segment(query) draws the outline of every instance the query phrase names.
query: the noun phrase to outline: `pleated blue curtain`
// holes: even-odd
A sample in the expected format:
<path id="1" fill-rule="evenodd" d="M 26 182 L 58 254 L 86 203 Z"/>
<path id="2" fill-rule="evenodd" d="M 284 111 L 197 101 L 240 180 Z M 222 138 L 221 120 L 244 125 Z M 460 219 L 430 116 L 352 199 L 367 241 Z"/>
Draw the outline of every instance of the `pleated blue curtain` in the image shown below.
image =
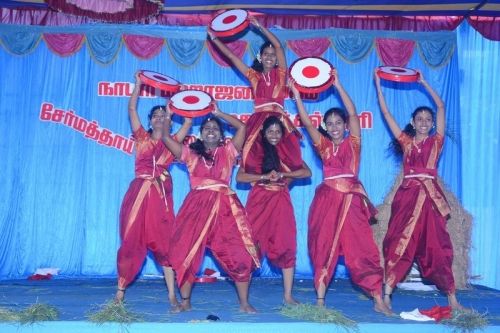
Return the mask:
<path id="1" fill-rule="evenodd" d="M 500 94 L 498 93 L 500 85 L 500 43 L 496 41 L 491 41 L 484 38 L 467 24 L 462 24 L 457 31 L 458 39 L 460 76 L 458 78 L 460 87 L 461 122 L 463 142 L 462 148 L 463 188 L 462 200 L 465 207 L 473 216 L 473 228 L 471 256 L 472 269 L 471 275 L 479 278 L 472 282 L 500 289 L 500 268 L 499 264 L 500 250 L 500 227 L 498 220 L 500 213 L 500 208 L 498 196 L 498 189 L 500 185 L 500 174 L 498 170 L 498 162 L 500 158 Z"/>

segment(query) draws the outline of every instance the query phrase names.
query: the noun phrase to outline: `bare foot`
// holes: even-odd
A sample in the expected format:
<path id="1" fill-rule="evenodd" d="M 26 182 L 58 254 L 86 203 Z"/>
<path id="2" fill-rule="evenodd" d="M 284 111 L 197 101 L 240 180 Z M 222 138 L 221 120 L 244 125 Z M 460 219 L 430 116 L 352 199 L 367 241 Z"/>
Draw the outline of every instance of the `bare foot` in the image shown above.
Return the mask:
<path id="1" fill-rule="evenodd" d="M 320 307 L 325 307 L 325 298 L 317 298 L 316 305 Z"/>
<path id="2" fill-rule="evenodd" d="M 380 298 L 375 298 L 374 301 L 374 311 L 380 313 L 381 313 L 387 316 L 393 316 L 394 314 L 392 310 L 386 306 L 385 302 L 383 301 L 382 300 L 380 296 L 378 297 Z"/>
<path id="3" fill-rule="evenodd" d="M 170 301 L 170 312 L 173 313 L 178 313 L 182 311 L 182 309 L 181 305 L 177 300 L 176 298 L 168 300 Z"/>
<path id="4" fill-rule="evenodd" d="M 257 313 L 257 311 L 253 306 L 248 303 L 244 303 L 246 304 L 240 304 L 240 308 L 239 311 L 242 312 L 246 313 L 253 314 Z"/>
<path id="5" fill-rule="evenodd" d="M 448 295 L 448 301 L 449 305 L 452 309 L 453 310 L 463 311 L 467 311 L 468 309 L 462 306 L 458 301 L 454 293 L 450 295 Z"/>
<path id="6" fill-rule="evenodd" d="M 284 299 L 284 305 L 297 305 L 301 303 L 296 300 L 290 295 L 291 296 L 285 296 Z"/>
<path id="7" fill-rule="evenodd" d="M 118 289 L 115 295 L 115 297 L 114 302 L 118 304 L 123 302 L 124 301 L 125 289 Z"/>
<path id="8" fill-rule="evenodd" d="M 182 298 L 182 300 L 180 304 L 181 311 L 190 311 L 192 309 L 191 305 L 190 298 Z"/>
<path id="9" fill-rule="evenodd" d="M 388 309 L 392 310 L 392 301 L 391 294 L 384 294 L 383 302 Z"/>

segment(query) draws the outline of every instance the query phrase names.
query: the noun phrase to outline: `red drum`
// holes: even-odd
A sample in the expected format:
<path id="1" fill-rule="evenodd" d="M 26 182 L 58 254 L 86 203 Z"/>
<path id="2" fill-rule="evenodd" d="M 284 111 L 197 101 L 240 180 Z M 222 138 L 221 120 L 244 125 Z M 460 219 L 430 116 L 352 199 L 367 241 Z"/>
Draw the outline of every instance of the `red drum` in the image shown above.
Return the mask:
<path id="1" fill-rule="evenodd" d="M 295 85 L 300 92 L 307 93 L 318 93 L 324 91 L 330 86 L 334 79 L 331 73 L 333 67 L 329 62 L 322 58 L 318 57 L 304 57 L 296 60 L 289 68 L 290 75 L 295 81 Z"/>
<path id="2" fill-rule="evenodd" d="M 173 95 L 170 100 L 169 105 L 171 110 L 176 113 L 180 115 L 185 117 L 192 118 L 196 117 L 203 116 L 211 112 L 214 108 L 212 103 L 213 99 L 208 93 L 202 91 L 196 90 L 183 90 Z"/>
<path id="3" fill-rule="evenodd" d="M 402 67 L 388 66 L 381 66 L 377 68 L 377 75 L 382 79 L 397 82 L 414 82 L 418 81 L 419 77 L 419 73 L 412 69 Z"/>
<path id="4" fill-rule="evenodd" d="M 248 16 L 248 12 L 244 10 L 238 9 L 233 9 L 224 12 L 214 17 L 210 23 L 210 27 L 216 37 L 227 37 L 232 36 L 244 30 L 248 27 L 249 23 Z"/>
<path id="5" fill-rule="evenodd" d="M 143 83 L 167 92 L 175 92 L 179 91 L 181 84 L 176 80 L 172 78 L 162 74 L 151 71 L 143 70 L 138 73 L 140 78 Z"/>

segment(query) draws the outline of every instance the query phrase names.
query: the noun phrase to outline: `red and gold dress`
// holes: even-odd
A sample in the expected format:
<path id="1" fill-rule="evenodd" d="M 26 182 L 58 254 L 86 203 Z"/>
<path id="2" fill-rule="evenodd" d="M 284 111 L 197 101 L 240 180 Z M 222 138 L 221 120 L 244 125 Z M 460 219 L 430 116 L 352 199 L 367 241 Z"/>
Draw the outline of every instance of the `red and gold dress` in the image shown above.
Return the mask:
<path id="1" fill-rule="evenodd" d="M 450 212 L 450 208 L 437 181 L 437 164 L 442 149 L 444 138 L 439 133 L 428 137 L 417 145 L 412 137 L 402 133 L 398 140 L 403 149 L 403 168 L 404 178 L 395 195 L 391 208 L 391 217 L 389 223 L 388 230 L 383 242 L 383 249 L 385 261 L 386 283 L 393 288 L 406 276 L 414 260 L 418 263 L 422 276 L 432 281 L 441 290 L 449 294 L 455 292 L 455 286 L 452 271 L 453 250 L 451 240 L 446 228 L 446 220 Z"/>
<path id="2" fill-rule="evenodd" d="M 381 294 L 383 275 L 378 248 L 375 243 L 369 221 L 377 212 L 369 201 L 365 190 L 358 177 L 361 142 L 360 138 L 349 134 L 338 147 L 334 147 L 333 142 L 322 135 L 319 144 L 315 146 L 323 164 L 323 173 L 324 181 L 318 186 L 310 208 L 308 220 L 308 245 L 309 253 L 314 269 L 314 282 L 317 290 L 321 282 L 327 287 L 333 276 L 339 255 L 344 255 L 346 265 L 350 273 L 352 281 L 372 296 Z"/>
<path id="3" fill-rule="evenodd" d="M 284 181 L 276 182 L 263 182 L 261 181 L 254 184 L 249 195 L 246 206 L 248 217 L 252 227 L 255 243 L 259 251 L 261 257 L 266 256 L 273 265 L 282 269 L 294 267 L 296 260 L 296 223 L 292 204 L 288 187 L 288 182 Z"/>
<path id="4" fill-rule="evenodd" d="M 188 145 L 183 146 L 181 159 L 187 166 L 190 177 L 191 190 L 186 197 L 177 215 L 173 237 L 175 241 L 170 244 L 172 263 L 177 276 L 177 282 L 180 288 L 187 282 L 194 282 L 196 274 L 202 261 L 206 248 L 210 249 L 215 258 L 229 276 L 236 282 L 245 282 L 250 280 L 252 270 L 260 265 L 252 238 L 252 234 L 245 210 L 235 193 L 229 188 L 232 172 L 238 153 L 231 141 L 216 148 L 213 152 L 213 161 L 208 160 L 191 150 Z"/>
<path id="5" fill-rule="evenodd" d="M 286 171 L 294 171 L 302 168 L 302 162 L 300 146 L 300 141 L 301 135 L 287 115 L 283 111 L 285 98 L 287 93 L 286 82 L 286 70 L 277 66 L 267 73 L 258 72 L 251 68 L 247 72 L 246 76 L 250 82 L 255 100 L 254 112 L 246 122 L 246 139 L 242 154 L 243 166 L 247 173 L 262 174 L 261 166 L 264 153 L 262 142 L 261 129 L 266 118 L 273 115 L 279 118 L 285 126 L 285 132 L 279 144 L 276 146 L 280 159 L 284 165 Z"/>
<path id="6" fill-rule="evenodd" d="M 172 183 L 168 168 L 175 158 L 161 140 L 153 140 L 141 126 L 134 134 L 136 151 L 135 164 L 135 178 L 131 183 L 124 197 L 120 211 L 120 236 L 122 241 L 117 256 L 118 282 L 119 288 L 125 288 L 133 281 L 143 265 L 148 249 L 152 252 L 157 262 L 162 266 L 170 266 L 169 253 L 169 246 L 174 220 L 172 189 Z"/>

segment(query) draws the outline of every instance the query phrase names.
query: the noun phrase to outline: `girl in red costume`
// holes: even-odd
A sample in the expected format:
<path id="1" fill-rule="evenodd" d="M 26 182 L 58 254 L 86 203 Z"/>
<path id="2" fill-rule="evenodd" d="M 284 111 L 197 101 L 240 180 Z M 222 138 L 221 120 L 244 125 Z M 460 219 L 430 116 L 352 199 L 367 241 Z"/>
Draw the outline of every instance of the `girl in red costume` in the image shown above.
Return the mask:
<path id="1" fill-rule="evenodd" d="M 117 254 L 118 282 L 118 288 L 115 298 L 119 303 L 123 301 L 126 287 L 133 281 L 141 268 L 148 250 L 152 251 L 156 260 L 163 268 L 170 303 L 174 311 L 179 305 L 175 293 L 175 282 L 174 273 L 170 263 L 169 244 L 174 221 L 174 212 L 172 194 L 172 182 L 168 169 L 174 158 L 171 152 L 167 149 L 162 141 L 164 134 L 164 123 L 170 123 L 171 119 L 166 113 L 165 108 L 158 106 L 153 108 L 148 116 L 151 128 L 148 132 L 142 127 L 137 111 L 137 104 L 142 82 L 137 72 L 135 78 L 135 86 L 129 101 L 128 108 L 129 118 L 135 141 L 136 154 L 135 165 L 135 178 L 131 183 L 124 197 L 120 212 L 120 235 L 122 242 Z M 182 142 L 191 125 L 191 120 L 187 118 L 183 125 L 175 136 L 175 140 Z"/>
<path id="2" fill-rule="evenodd" d="M 309 168 L 304 162 L 302 168 L 287 173 L 283 167 L 277 152 L 276 147 L 280 142 L 285 131 L 283 123 L 275 116 L 270 116 L 264 121 L 261 134 L 264 151 L 264 157 L 262 163 L 262 174 L 257 174 L 246 172 L 243 166 L 239 168 L 236 181 L 250 183 L 254 185 L 249 195 L 246 206 L 247 213 L 252 227 L 255 242 L 262 257 L 266 254 L 271 263 L 282 270 L 284 289 L 284 303 L 292 305 L 298 303 L 292 296 L 293 281 L 296 258 L 296 226 L 293 208 L 288 187 L 290 182 L 296 179 L 310 177 L 311 173 Z"/>
<path id="3" fill-rule="evenodd" d="M 338 92 L 347 112 L 338 108 L 332 108 L 325 113 L 323 119 L 326 129 L 314 127 L 309 118 L 293 80 L 290 80 L 290 87 L 296 100 L 300 118 L 308 132 L 323 164 L 323 182 L 318 186 L 310 208 L 308 222 L 308 248 L 314 271 L 314 280 L 317 296 L 317 305 L 324 306 L 327 287 L 332 279 L 339 255 L 344 255 L 346 265 L 351 275 L 352 280 L 374 299 L 374 310 L 389 315 L 393 312 L 382 301 L 382 291 L 383 271 L 380 265 L 379 252 L 375 243 L 369 221 L 375 215 L 376 211 L 369 201 L 365 190 L 358 178 L 361 144 L 361 133 L 359 120 L 353 103 L 341 84 L 335 68 L 331 73 L 334 78 L 333 85 Z"/>
<path id="4" fill-rule="evenodd" d="M 388 110 L 381 88 L 380 79 L 376 73 L 374 75 L 381 111 L 392 133 L 396 139 L 395 150 L 403 155 L 403 168 L 404 178 L 393 199 L 388 230 L 383 242 L 383 250 L 385 262 L 385 279 L 384 302 L 390 309 L 391 305 L 391 294 L 397 283 L 404 279 L 415 259 L 418 263 L 422 275 L 436 284 L 438 288 L 447 294 L 450 307 L 457 309 L 463 309 L 456 299 L 454 279 L 452 272 L 453 249 L 449 234 L 446 229 L 446 220 L 451 210 L 437 181 L 437 165 L 444 141 L 445 121 L 445 110 L 443 101 L 424 79 L 423 75 L 419 72 L 419 81 L 430 95 L 437 107 L 436 117 L 430 107 L 419 107 L 413 112 L 411 122 L 402 131 Z M 430 133 L 435 126 L 435 134 Z"/>
<path id="5" fill-rule="evenodd" d="M 246 171 L 256 174 L 262 174 L 261 165 L 264 154 L 264 150 L 262 146 L 261 131 L 264 120 L 271 115 L 278 117 L 283 122 L 285 130 L 281 141 L 276 147 L 284 169 L 287 172 L 301 169 L 303 165 L 301 156 L 300 143 L 300 134 L 284 111 L 284 100 L 287 95 L 286 79 L 287 65 L 284 51 L 278 39 L 267 29 L 259 24 L 255 18 L 251 16 L 250 21 L 252 25 L 258 29 L 268 41 L 261 46 L 260 51 L 252 66 L 248 67 L 222 42 L 209 29 L 208 34 L 212 42 L 250 82 L 255 101 L 254 112 L 246 123 L 247 132 L 245 145 L 242 154 L 243 165 Z"/>
<path id="6" fill-rule="evenodd" d="M 185 311 L 191 309 L 190 299 L 193 282 L 203 258 L 205 248 L 209 248 L 218 262 L 235 282 L 240 304 L 240 311 L 248 313 L 257 312 L 248 301 L 248 293 L 252 270 L 260 265 L 252 238 L 250 226 L 244 208 L 235 193 L 229 187 L 233 168 L 244 142 L 245 125 L 235 117 L 225 114 L 214 103 L 213 117 L 207 118 L 201 123 L 201 138 L 189 145 L 183 145 L 169 137 L 164 138 L 169 150 L 181 161 L 186 163 L 190 178 L 191 190 L 186 197 L 177 215 L 174 236 L 175 242 L 171 243 L 172 263 L 177 275 L 177 282 L 180 288 L 182 300 L 180 310 Z M 223 136 L 222 124 L 218 118 L 222 119 L 237 129 L 232 139 L 226 142 Z"/>

